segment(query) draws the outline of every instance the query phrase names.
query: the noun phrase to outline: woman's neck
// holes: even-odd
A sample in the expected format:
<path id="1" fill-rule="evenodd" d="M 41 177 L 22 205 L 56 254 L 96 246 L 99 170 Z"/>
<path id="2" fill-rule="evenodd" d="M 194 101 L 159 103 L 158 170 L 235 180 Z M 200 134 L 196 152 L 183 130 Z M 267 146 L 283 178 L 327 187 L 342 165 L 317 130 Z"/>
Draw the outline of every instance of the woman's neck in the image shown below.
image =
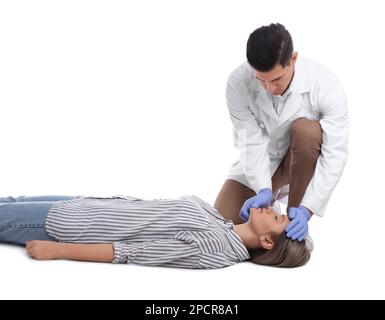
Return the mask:
<path id="1" fill-rule="evenodd" d="M 244 224 L 239 224 L 234 226 L 234 229 L 244 243 L 247 248 L 252 249 L 256 249 L 260 247 L 260 244 L 258 235 L 252 230 L 251 229 L 249 224 L 247 223 L 242 223 Z"/>

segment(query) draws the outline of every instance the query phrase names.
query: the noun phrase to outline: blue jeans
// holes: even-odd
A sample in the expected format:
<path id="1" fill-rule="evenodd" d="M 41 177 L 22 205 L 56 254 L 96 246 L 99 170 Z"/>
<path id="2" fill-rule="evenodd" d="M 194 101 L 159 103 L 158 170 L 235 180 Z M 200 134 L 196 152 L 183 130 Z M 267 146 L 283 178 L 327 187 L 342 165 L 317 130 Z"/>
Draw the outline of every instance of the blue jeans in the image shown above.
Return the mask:
<path id="1" fill-rule="evenodd" d="M 76 196 L 38 196 L 32 197 L 22 196 L 17 198 L 9 197 L 0 198 L 0 242 L 5 242 L 23 245 L 25 245 L 27 241 L 34 240 L 48 240 L 55 241 L 47 233 L 45 229 L 45 223 L 49 210 L 55 202 L 77 198 Z"/>

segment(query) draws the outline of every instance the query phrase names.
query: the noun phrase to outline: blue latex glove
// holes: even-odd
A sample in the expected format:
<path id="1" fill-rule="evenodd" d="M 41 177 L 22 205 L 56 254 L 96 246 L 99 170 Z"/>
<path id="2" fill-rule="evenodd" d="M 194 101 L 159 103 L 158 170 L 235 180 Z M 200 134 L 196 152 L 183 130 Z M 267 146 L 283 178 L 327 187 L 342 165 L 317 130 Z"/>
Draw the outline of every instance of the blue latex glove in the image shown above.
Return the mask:
<path id="1" fill-rule="evenodd" d="M 259 193 L 255 196 L 247 200 L 246 200 L 241 209 L 240 216 L 240 217 L 245 223 L 249 218 L 249 210 L 252 208 L 265 208 L 270 206 L 271 204 L 273 195 L 272 194 L 272 190 L 268 188 L 264 188 L 266 189 L 261 189 Z"/>
<path id="2" fill-rule="evenodd" d="M 288 216 L 291 221 L 285 230 L 287 233 L 287 237 L 293 240 L 303 241 L 308 233 L 308 221 L 310 218 L 310 214 L 307 208 L 301 205 L 297 208 L 293 207 L 289 208 Z"/>

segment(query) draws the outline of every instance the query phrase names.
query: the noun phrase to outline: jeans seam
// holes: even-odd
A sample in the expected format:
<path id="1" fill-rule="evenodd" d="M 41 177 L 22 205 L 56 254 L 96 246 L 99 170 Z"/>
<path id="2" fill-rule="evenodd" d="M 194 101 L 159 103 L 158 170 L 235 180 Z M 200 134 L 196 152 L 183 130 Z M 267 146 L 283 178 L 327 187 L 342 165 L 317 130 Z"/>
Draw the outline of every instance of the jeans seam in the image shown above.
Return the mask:
<path id="1" fill-rule="evenodd" d="M 11 228 L 44 228 L 45 226 L 46 225 L 38 224 L 13 224 L 9 225 L 0 225 L 0 229 Z"/>

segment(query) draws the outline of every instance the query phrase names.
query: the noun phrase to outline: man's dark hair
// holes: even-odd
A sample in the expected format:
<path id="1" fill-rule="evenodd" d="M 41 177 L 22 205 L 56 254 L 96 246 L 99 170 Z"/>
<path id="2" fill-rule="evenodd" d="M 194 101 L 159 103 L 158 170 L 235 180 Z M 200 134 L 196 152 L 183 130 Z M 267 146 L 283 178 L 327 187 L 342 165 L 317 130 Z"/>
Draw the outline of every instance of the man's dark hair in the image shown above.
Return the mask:
<path id="1" fill-rule="evenodd" d="M 277 23 L 266 26 L 262 26 L 251 33 L 247 42 L 247 59 L 250 65 L 258 71 L 263 72 L 267 72 L 273 69 L 278 62 L 283 67 L 289 65 L 293 50 L 293 42 L 290 34 L 282 24 Z"/>

